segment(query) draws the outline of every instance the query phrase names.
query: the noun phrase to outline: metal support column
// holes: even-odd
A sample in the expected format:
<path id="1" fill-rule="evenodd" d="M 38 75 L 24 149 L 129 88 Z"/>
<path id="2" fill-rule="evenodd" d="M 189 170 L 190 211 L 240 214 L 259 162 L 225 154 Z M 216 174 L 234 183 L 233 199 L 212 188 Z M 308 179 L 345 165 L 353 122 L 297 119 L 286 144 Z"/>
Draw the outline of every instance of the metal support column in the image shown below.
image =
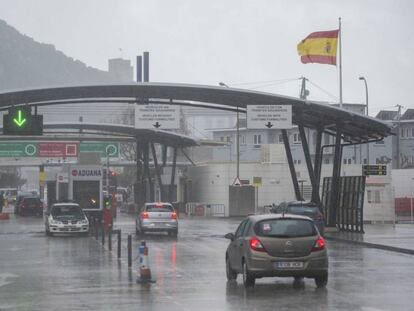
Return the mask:
<path id="1" fill-rule="evenodd" d="M 312 187 L 312 197 L 311 201 L 320 204 L 319 187 L 317 187 L 317 184 L 311 159 L 308 143 L 305 131 L 303 125 L 299 125 L 299 130 L 301 138 L 302 145 L 306 163 L 307 165 L 308 172 Z"/>
<path id="2" fill-rule="evenodd" d="M 137 137 L 136 140 L 136 179 L 134 195 L 135 199 L 135 203 L 140 207 L 143 202 L 143 189 L 142 185 L 143 173 L 142 150 L 142 146 Z"/>
<path id="3" fill-rule="evenodd" d="M 297 178 L 295 170 L 291 152 L 288 135 L 287 134 L 287 130 L 283 129 L 282 130 L 282 135 L 286 153 L 287 158 L 290 171 L 293 185 L 295 193 L 296 199 L 301 201 L 303 199 L 301 195 Z"/>
<path id="4" fill-rule="evenodd" d="M 164 199 L 163 188 L 160 171 L 159 168 L 157 157 L 154 144 L 155 143 L 151 142 L 151 147 L 152 155 L 154 163 L 155 171 L 160 191 L 160 201 L 163 201 Z"/>
<path id="5" fill-rule="evenodd" d="M 173 196 L 173 190 L 175 178 L 176 169 L 177 151 L 177 147 L 174 147 L 173 160 L 171 175 L 171 180 L 169 188 L 169 193 L 168 197 L 170 202 L 172 202 Z"/>
<path id="6" fill-rule="evenodd" d="M 333 226 L 336 224 L 337 207 L 339 194 L 340 175 L 342 154 L 341 137 L 341 129 L 338 125 L 337 130 L 335 143 L 334 158 L 333 169 L 332 182 L 331 195 L 331 199 L 329 203 L 329 216 L 328 225 Z"/>
<path id="7" fill-rule="evenodd" d="M 321 170 L 321 166 L 322 162 L 323 152 L 322 147 L 321 149 L 322 141 L 323 129 L 317 129 L 316 145 L 315 154 L 314 170 L 315 180 L 316 178 L 318 189 L 320 184 Z"/>
<path id="8" fill-rule="evenodd" d="M 143 153 L 144 171 L 144 175 L 143 173 L 144 178 L 145 190 L 146 188 L 145 195 L 145 201 L 148 202 L 153 202 L 151 192 L 152 192 L 150 171 L 149 164 L 149 149 L 148 142 L 143 143 Z"/>

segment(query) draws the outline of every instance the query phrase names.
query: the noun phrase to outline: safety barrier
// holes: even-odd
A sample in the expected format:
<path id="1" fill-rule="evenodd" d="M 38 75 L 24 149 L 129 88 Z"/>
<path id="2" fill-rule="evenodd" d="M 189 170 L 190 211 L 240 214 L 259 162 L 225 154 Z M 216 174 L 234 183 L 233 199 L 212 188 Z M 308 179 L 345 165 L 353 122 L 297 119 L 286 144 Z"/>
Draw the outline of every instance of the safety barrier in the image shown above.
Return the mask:
<path id="1" fill-rule="evenodd" d="M 194 202 L 190 202 L 186 204 L 186 215 L 191 216 L 224 217 L 225 217 L 225 204 L 217 204 Z"/>

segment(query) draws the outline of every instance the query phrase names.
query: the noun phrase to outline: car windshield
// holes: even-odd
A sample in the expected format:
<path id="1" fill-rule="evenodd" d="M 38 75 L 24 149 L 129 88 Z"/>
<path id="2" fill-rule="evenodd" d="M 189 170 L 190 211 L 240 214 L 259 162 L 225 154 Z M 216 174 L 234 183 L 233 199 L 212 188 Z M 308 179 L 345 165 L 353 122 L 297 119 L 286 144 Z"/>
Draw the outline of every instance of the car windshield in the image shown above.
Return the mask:
<path id="1" fill-rule="evenodd" d="M 149 205 L 146 205 L 146 211 L 149 212 L 173 212 L 173 208 L 171 205 L 165 204 L 153 204 Z"/>
<path id="2" fill-rule="evenodd" d="M 82 218 L 83 216 L 83 212 L 79 206 L 54 206 L 52 209 L 51 213 L 53 217 L 69 217 Z"/>
<path id="3" fill-rule="evenodd" d="M 315 207 L 303 206 L 290 206 L 287 208 L 287 212 L 289 213 L 298 214 L 312 214 L 317 213 L 318 209 L 315 205 Z"/>
<path id="4" fill-rule="evenodd" d="M 261 221 L 255 225 L 255 232 L 258 236 L 281 237 L 294 237 L 313 236 L 317 234 L 314 226 L 312 222 L 305 219 L 271 219 L 267 220 Z"/>

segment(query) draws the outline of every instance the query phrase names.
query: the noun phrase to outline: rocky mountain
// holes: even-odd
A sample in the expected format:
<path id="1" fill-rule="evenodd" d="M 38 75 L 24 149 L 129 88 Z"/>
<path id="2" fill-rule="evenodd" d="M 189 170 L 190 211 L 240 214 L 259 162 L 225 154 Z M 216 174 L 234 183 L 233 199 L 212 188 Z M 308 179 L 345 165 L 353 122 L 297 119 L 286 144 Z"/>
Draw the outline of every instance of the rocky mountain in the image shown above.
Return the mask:
<path id="1" fill-rule="evenodd" d="M 89 67 L 85 64 L 66 55 L 60 51 L 56 50 L 54 46 L 50 44 L 39 43 L 27 36 L 22 34 L 2 20 L 0 22 L 0 91 L 16 89 L 42 87 L 60 85 L 74 85 L 89 84 L 108 83 L 115 82 L 108 72 Z"/>

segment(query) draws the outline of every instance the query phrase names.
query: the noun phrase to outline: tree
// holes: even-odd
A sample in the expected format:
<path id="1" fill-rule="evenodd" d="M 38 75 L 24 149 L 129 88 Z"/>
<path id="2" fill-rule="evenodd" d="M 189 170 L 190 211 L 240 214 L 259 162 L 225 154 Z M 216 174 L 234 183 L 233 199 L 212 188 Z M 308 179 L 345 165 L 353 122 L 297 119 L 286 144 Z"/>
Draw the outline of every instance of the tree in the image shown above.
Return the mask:
<path id="1" fill-rule="evenodd" d="M 0 188 L 19 188 L 26 183 L 26 179 L 22 179 L 20 174 L 20 170 L 16 168 L 8 168 L 1 171 L 0 172 Z"/>

